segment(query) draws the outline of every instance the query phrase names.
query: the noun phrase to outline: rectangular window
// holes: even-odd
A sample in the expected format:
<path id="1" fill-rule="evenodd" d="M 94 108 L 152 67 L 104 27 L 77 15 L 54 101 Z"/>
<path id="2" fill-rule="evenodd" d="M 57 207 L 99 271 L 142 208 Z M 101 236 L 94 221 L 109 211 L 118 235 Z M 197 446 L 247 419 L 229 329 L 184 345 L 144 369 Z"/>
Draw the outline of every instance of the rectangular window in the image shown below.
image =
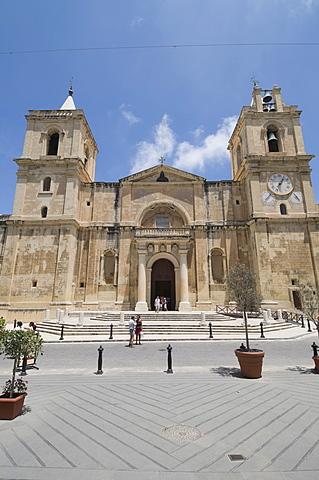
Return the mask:
<path id="1" fill-rule="evenodd" d="M 156 219 L 156 228 L 169 228 L 169 217 L 167 216 L 157 216 Z"/>

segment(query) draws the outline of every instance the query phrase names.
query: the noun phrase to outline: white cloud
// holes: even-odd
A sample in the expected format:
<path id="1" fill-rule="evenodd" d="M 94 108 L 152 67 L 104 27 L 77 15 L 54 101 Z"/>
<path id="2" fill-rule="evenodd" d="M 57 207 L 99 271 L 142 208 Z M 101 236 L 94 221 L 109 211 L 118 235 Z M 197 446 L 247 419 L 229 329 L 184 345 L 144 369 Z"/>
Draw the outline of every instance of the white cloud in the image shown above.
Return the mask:
<path id="1" fill-rule="evenodd" d="M 134 19 L 133 19 L 131 23 L 131 27 L 140 26 L 140 25 L 144 20 L 145 22 L 145 19 L 139 16 Z"/>
<path id="2" fill-rule="evenodd" d="M 314 8 L 319 6 L 319 0 L 284 0 L 288 8 L 288 11 L 293 15 L 304 13 L 312 13 Z"/>
<path id="3" fill-rule="evenodd" d="M 205 131 L 203 126 L 202 125 L 198 127 L 195 131 L 191 132 L 195 137 L 195 138 L 199 138 Z"/>
<path id="4" fill-rule="evenodd" d="M 316 6 L 318 6 L 318 0 L 301 0 L 301 3 L 309 10 L 307 11 L 312 11 L 312 8 Z"/>
<path id="5" fill-rule="evenodd" d="M 173 161 L 173 166 L 191 170 L 197 169 L 203 171 L 208 164 L 210 165 L 218 163 L 221 164 L 229 159 L 229 154 L 227 150 L 228 142 L 237 120 L 237 116 L 233 116 L 224 119 L 222 124 L 218 125 L 216 133 L 211 134 L 205 137 L 200 145 L 195 146 L 186 141 L 179 144 L 176 150 L 175 158 Z"/>
<path id="6" fill-rule="evenodd" d="M 173 154 L 176 143 L 176 134 L 170 127 L 171 120 L 167 114 L 162 117 L 162 122 L 155 126 L 152 133 L 154 141 L 152 142 L 142 141 L 137 144 L 137 152 L 132 163 L 131 173 L 149 168 L 157 164 L 160 157 L 163 156 L 168 158 Z"/>
<path id="7" fill-rule="evenodd" d="M 135 116 L 131 110 L 129 110 L 129 105 L 122 104 L 119 108 L 123 116 L 131 125 L 137 123 L 138 123 L 142 120 L 141 119 Z"/>
<path id="8" fill-rule="evenodd" d="M 131 173 L 151 167 L 157 164 L 160 157 L 163 156 L 175 167 L 191 171 L 198 170 L 203 171 L 206 166 L 211 166 L 215 164 L 221 164 L 229 161 L 229 154 L 227 150 L 228 142 L 237 120 L 237 116 L 228 117 L 224 119 L 221 125 L 218 125 L 216 133 L 209 134 L 201 141 L 200 145 L 194 145 L 187 141 L 177 143 L 176 134 L 170 126 L 171 121 L 167 113 L 161 122 L 153 128 L 153 142 L 143 141 L 137 144 L 137 152 L 133 160 L 132 165 Z M 198 138 L 204 131 L 203 127 L 199 126 L 193 133 Z"/>

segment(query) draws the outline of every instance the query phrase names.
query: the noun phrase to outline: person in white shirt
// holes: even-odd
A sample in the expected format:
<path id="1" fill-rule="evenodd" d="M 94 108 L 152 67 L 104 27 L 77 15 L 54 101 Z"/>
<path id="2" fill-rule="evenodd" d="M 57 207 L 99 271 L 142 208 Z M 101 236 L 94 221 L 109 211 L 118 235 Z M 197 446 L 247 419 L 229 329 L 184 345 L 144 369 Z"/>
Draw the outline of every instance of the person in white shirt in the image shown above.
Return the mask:
<path id="1" fill-rule="evenodd" d="M 155 299 L 154 304 L 156 314 L 157 313 L 160 311 L 161 303 L 160 298 L 158 295 Z"/>

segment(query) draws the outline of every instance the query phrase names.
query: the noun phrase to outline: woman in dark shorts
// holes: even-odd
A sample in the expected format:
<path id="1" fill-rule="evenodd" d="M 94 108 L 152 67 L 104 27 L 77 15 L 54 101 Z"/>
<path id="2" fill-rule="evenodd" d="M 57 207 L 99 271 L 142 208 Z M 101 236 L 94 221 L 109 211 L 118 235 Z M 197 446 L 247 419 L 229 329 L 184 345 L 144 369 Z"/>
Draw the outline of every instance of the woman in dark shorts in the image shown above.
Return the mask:
<path id="1" fill-rule="evenodd" d="M 141 345 L 141 338 L 142 326 L 142 322 L 140 316 L 141 315 L 137 315 L 136 320 L 135 332 L 136 336 L 136 346 L 137 344 Z"/>

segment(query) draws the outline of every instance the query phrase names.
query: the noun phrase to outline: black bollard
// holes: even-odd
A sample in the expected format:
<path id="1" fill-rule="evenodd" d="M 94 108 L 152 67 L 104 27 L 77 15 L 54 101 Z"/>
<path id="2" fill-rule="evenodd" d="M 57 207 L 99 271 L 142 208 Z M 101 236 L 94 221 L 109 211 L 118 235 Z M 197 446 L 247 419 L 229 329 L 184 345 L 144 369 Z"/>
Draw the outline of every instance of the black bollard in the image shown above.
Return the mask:
<path id="1" fill-rule="evenodd" d="M 17 322 L 17 321 L 15 318 L 14 323 L 13 329 L 14 328 L 15 330 Z"/>
<path id="2" fill-rule="evenodd" d="M 261 334 L 261 338 L 265 338 L 264 332 L 263 329 L 263 322 L 260 322 Z"/>
<path id="3" fill-rule="evenodd" d="M 171 355 L 172 348 L 169 343 L 169 346 L 167 347 L 168 355 L 168 368 L 166 372 L 167 373 L 173 373 L 172 366 L 172 353 Z"/>
<path id="4" fill-rule="evenodd" d="M 23 376 L 27 375 L 26 369 L 27 367 L 27 358 L 25 355 L 23 358 L 22 367 L 21 374 L 19 375 Z"/>
<path id="5" fill-rule="evenodd" d="M 313 344 L 311 346 L 313 350 L 313 355 L 314 357 L 318 356 L 318 350 L 319 346 L 314 343 L 316 342 L 313 342 Z"/>
<path id="6" fill-rule="evenodd" d="M 307 319 L 308 325 L 308 332 L 312 332 L 312 329 L 311 328 L 309 319 Z"/>
<path id="7" fill-rule="evenodd" d="M 241 350 L 247 350 L 246 346 L 242 343 L 239 348 Z"/>
<path id="8" fill-rule="evenodd" d="M 210 333 L 209 338 L 213 338 L 212 331 L 212 324 L 213 323 L 209 322 L 209 327 Z"/>
<path id="9" fill-rule="evenodd" d="M 99 354 L 98 355 L 98 369 L 96 373 L 97 375 L 102 374 L 103 374 L 102 365 L 102 354 L 104 350 L 101 344 L 100 347 L 98 349 Z"/>
<path id="10" fill-rule="evenodd" d="M 303 316 L 301 316 L 301 328 L 305 328 Z"/>
<path id="11" fill-rule="evenodd" d="M 110 337 L 109 338 L 110 340 L 113 339 L 113 324 L 111 324 L 110 327 Z"/>
<path id="12" fill-rule="evenodd" d="M 61 328 L 61 332 L 59 340 L 64 340 L 64 335 L 63 337 L 64 331 L 64 325 L 62 325 Z"/>

